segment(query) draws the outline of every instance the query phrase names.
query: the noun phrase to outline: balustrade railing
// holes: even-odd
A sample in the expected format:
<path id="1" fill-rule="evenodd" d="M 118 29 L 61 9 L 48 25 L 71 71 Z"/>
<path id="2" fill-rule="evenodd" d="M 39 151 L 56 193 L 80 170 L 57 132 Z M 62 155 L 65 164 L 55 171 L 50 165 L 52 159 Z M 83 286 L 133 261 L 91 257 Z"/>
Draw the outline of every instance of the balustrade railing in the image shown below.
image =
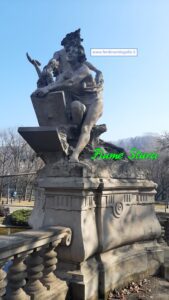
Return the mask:
<path id="1" fill-rule="evenodd" d="M 57 293 L 57 286 L 61 281 L 55 276 L 54 272 L 56 268 L 57 258 L 56 248 L 60 243 L 64 246 L 69 246 L 71 242 L 71 230 L 68 228 L 56 226 L 51 226 L 43 228 L 39 230 L 28 230 L 8 236 L 0 236 L 0 299 L 11 300 L 28 300 L 57 299 L 56 295 Z"/>

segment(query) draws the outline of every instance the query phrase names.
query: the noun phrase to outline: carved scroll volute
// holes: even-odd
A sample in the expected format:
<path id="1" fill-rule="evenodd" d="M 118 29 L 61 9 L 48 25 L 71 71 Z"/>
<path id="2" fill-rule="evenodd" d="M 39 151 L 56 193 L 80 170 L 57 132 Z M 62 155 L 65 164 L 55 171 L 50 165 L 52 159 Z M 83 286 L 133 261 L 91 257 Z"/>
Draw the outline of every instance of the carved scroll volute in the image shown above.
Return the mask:
<path id="1" fill-rule="evenodd" d="M 124 206 L 123 208 L 123 203 L 120 201 L 119 201 L 115 203 L 112 208 L 112 212 L 114 217 L 119 218 L 120 218 L 121 215 L 123 211 Z"/>
<path id="2" fill-rule="evenodd" d="M 4 264 L 5 263 L 1 261 L 0 264 L 0 300 L 4 298 L 1 298 L 5 295 L 6 291 L 7 280 L 6 279 L 7 274 L 6 273 L 2 268 Z"/>
<path id="3" fill-rule="evenodd" d="M 10 268 L 9 269 L 7 276 L 8 280 L 8 286 L 7 293 L 5 297 L 6 300 L 30 300 L 30 298 L 25 292 L 23 289 L 24 285 L 25 287 L 26 282 L 25 277 L 26 279 L 26 266 L 24 263 L 25 256 L 21 256 L 18 255 L 14 256 L 13 262 Z"/>
<path id="4" fill-rule="evenodd" d="M 25 288 L 25 290 L 27 293 L 27 294 L 31 296 L 31 299 L 40 300 L 43 294 L 43 297 L 46 293 L 46 289 L 47 290 L 40 281 L 43 275 L 43 271 L 44 267 L 43 264 L 43 260 L 39 253 L 39 250 L 41 249 L 35 249 L 29 256 L 26 260 L 28 282 Z"/>

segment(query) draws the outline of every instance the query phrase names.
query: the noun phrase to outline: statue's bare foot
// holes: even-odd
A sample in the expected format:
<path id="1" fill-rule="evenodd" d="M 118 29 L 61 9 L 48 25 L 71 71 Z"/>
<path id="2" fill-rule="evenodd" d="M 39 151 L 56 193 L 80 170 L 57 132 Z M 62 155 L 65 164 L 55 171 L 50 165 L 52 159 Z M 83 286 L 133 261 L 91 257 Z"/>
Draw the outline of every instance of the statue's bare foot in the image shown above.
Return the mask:
<path id="1" fill-rule="evenodd" d="M 69 160 L 70 162 L 74 162 L 75 163 L 79 162 L 78 156 L 73 154 L 72 154 Z"/>

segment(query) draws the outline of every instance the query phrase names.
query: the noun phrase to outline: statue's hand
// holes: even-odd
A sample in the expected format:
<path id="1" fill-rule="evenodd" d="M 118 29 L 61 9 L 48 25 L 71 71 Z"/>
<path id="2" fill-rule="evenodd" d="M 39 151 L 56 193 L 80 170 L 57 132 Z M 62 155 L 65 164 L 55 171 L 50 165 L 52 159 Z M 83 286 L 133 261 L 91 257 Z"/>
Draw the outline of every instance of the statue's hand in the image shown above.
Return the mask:
<path id="1" fill-rule="evenodd" d="M 39 88 L 32 94 L 38 97 L 43 97 L 49 93 L 49 89 L 46 87 L 42 87 L 44 88 Z"/>
<path id="2" fill-rule="evenodd" d="M 101 71 L 99 71 L 96 73 L 95 80 L 97 85 L 102 85 L 104 81 L 103 79 L 103 75 Z"/>

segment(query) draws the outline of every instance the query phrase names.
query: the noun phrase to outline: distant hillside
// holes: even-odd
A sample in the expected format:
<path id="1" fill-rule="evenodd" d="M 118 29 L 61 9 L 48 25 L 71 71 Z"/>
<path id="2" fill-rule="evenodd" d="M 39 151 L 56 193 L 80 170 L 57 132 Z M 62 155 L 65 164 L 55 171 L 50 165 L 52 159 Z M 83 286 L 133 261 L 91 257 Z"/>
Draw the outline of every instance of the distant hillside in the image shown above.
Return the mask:
<path id="1" fill-rule="evenodd" d="M 123 139 L 113 142 L 113 144 L 117 145 L 123 148 L 127 151 L 134 147 L 142 151 L 148 151 L 146 152 L 155 151 L 158 147 L 158 141 L 160 136 L 158 135 L 154 135 L 154 134 L 152 135 L 147 135 L 141 136 L 131 137 L 124 139 Z"/>

